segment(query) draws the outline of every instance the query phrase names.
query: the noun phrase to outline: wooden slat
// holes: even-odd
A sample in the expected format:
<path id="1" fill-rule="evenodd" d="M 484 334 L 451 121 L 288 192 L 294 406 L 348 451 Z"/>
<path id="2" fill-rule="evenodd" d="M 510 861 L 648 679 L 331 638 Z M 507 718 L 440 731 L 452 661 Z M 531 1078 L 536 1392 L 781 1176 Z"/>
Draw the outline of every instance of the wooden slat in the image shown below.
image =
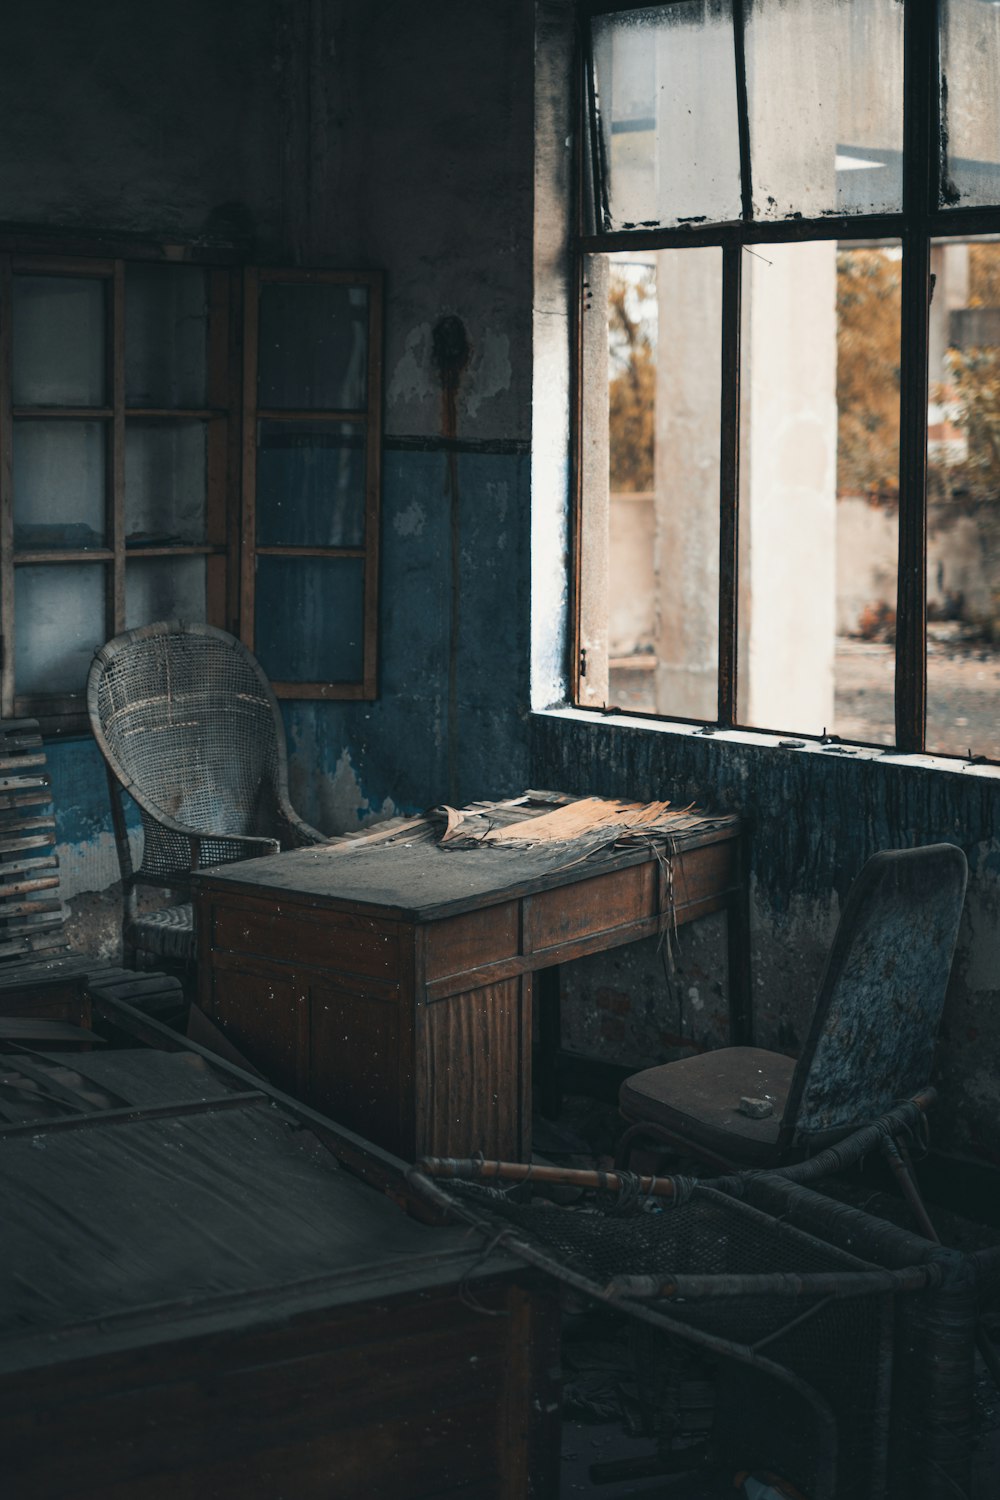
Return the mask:
<path id="1" fill-rule="evenodd" d="M 519 1105 L 523 1034 L 520 981 L 516 979 L 498 985 L 479 988 L 421 1009 L 424 1045 L 417 1050 L 416 1104 L 417 1114 L 417 1155 L 424 1153 L 429 1143 L 446 1141 L 492 1158 L 519 1160 L 528 1143 L 522 1141 Z"/>
<path id="2" fill-rule="evenodd" d="M 54 834 L 50 832 L 20 837 L 12 837 L 0 836 L 0 855 L 10 852 L 54 846 Z M 54 830 L 54 819 L 28 819 L 10 820 L 0 817 L 0 834 L 36 827 L 40 827 Z"/>
<path id="3" fill-rule="evenodd" d="M 9 753 L 15 749 L 5 738 L 0 756 L 0 773 L 19 770 L 26 767 L 35 766 L 43 766 L 47 763 L 44 750 L 35 751 L 33 746 L 30 752 L 26 748 L 25 753 Z M 39 737 L 37 744 L 42 745 Z"/>
<path id="4" fill-rule="evenodd" d="M 36 891 L 56 889 L 60 883 L 58 873 L 56 875 L 16 881 L 7 881 L 0 884 L 0 901 L 12 896 L 25 895 Z M 0 918 L 13 908 L 0 908 Z M 8 872 L 0 871 L 0 879 Z"/>
<path id="5" fill-rule="evenodd" d="M 0 907 L 0 921 L 6 922 L 13 918 L 20 918 L 57 912 L 61 911 L 61 901 L 51 899 L 43 899 L 36 902 L 14 902 Z M 13 929 L 7 928 L 6 930 L 9 936 Z"/>

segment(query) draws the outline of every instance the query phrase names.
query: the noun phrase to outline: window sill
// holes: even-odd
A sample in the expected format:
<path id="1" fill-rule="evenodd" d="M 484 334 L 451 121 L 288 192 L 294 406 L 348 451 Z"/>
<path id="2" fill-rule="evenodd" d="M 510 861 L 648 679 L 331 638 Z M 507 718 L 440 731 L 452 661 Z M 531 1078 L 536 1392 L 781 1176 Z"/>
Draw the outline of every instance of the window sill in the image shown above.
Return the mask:
<path id="1" fill-rule="evenodd" d="M 839 742 L 823 742 L 816 736 L 776 734 L 748 729 L 721 730 L 699 724 L 674 721 L 659 721 L 618 711 L 611 712 L 563 705 L 534 711 L 534 718 L 592 726 L 593 733 L 601 733 L 604 726 L 641 732 L 675 741 L 696 738 L 743 747 L 774 751 L 787 756 L 816 756 L 823 759 L 866 761 L 908 770 L 933 771 L 955 776 L 986 778 L 1000 782 L 1000 764 L 976 762 L 931 754 L 905 754 L 893 750 Z"/>

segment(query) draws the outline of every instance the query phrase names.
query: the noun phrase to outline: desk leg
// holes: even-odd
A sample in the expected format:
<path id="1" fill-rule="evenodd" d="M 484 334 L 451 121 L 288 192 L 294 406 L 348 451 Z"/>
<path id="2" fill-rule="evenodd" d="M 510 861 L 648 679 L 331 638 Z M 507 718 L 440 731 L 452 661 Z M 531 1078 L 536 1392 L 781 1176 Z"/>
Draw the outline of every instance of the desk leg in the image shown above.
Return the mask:
<path id="1" fill-rule="evenodd" d="M 740 840 L 739 855 L 739 883 L 737 889 L 730 894 L 727 905 L 727 930 L 730 1046 L 752 1046 L 754 1042 L 753 1009 L 750 967 L 749 852 L 746 835 Z"/>
<path id="2" fill-rule="evenodd" d="M 561 1113 L 562 1103 L 559 1072 L 561 1041 L 561 1010 L 560 971 L 557 965 L 535 972 L 534 978 L 539 1020 L 539 1054 L 537 1075 L 539 1108 L 542 1115 L 553 1120 Z"/>

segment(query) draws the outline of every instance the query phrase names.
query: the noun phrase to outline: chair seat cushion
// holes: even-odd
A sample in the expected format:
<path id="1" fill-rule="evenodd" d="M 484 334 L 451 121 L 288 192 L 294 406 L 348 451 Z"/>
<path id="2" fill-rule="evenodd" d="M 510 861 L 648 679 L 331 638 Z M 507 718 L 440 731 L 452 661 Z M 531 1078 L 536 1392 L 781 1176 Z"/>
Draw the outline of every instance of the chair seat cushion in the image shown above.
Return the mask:
<path id="1" fill-rule="evenodd" d="M 195 957 L 195 942 L 192 904 L 187 903 L 154 909 L 137 917 L 127 924 L 125 936 L 135 947 L 163 958 L 188 961 Z"/>
<path id="2" fill-rule="evenodd" d="M 623 1115 L 631 1122 L 649 1122 L 659 1125 L 738 1163 L 764 1164 L 775 1158 L 781 1120 L 796 1065 L 794 1058 L 756 1048 L 737 1047 L 715 1050 L 645 1070 L 630 1077 L 621 1086 L 619 1101 Z M 752 1119 L 738 1110 L 742 1097 L 773 1100 L 773 1114 L 763 1119 Z"/>

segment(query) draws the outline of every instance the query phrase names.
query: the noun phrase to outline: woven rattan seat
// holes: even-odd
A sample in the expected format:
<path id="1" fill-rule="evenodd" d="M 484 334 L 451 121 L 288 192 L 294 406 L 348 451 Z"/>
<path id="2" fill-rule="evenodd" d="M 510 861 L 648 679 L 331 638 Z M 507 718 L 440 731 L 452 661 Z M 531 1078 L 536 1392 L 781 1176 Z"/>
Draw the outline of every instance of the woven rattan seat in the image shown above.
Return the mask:
<path id="1" fill-rule="evenodd" d="M 286 746 L 279 708 L 267 678 L 251 653 L 233 636 L 208 625 L 167 620 L 124 633 L 97 651 L 88 680 L 88 709 L 93 732 L 106 763 L 125 902 L 123 937 L 126 964 L 150 954 L 155 960 L 193 961 L 194 937 L 190 904 L 171 904 L 151 913 L 138 912 L 135 889 L 140 885 L 189 894 L 192 870 L 326 841 L 294 812 L 288 796 Z M 143 833 L 142 861 L 134 868 L 121 791 L 126 791 L 138 807 Z"/>

